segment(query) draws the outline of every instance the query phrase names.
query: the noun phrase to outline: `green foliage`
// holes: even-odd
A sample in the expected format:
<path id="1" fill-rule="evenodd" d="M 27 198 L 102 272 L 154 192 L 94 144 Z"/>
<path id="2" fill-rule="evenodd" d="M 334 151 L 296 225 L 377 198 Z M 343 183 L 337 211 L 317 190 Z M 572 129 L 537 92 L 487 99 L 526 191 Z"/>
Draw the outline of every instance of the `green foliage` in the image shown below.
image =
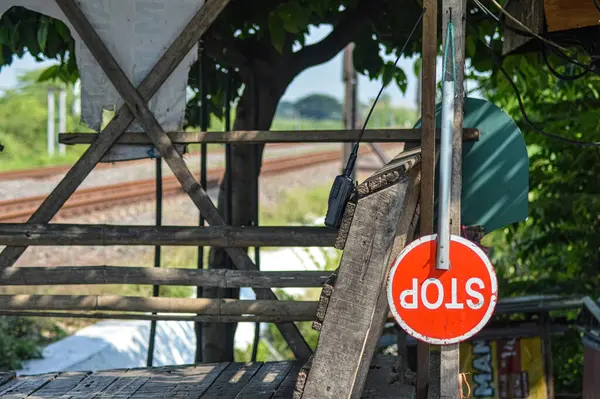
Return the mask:
<path id="1" fill-rule="evenodd" d="M 62 338 L 65 334 L 59 327 L 45 319 L 40 320 L 31 318 L 0 316 L 0 370 L 12 370 L 19 369 L 23 360 L 38 358 L 41 356 L 41 346 L 58 339 Z"/>
<path id="2" fill-rule="evenodd" d="M 19 77 L 18 88 L 6 91 L 0 98 L 0 142 L 5 147 L 0 156 L 0 170 L 6 170 L 26 168 L 39 165 L 56 164 L 68 164 L 74 161 L 86 148 L 67 146 L 65 156 L 48 157 L 46 148 L 47 102 L 47 92 L 51 84 L 47 83 L 37 83 L 41 71 L 34 71 L 26 73 Z M 68 111 L 72 105 L 74 100 L 72 94 L 67 90 L 67 128 L 73 131 L 90 131 L 80 126 L 77 119 Z"/>
<path id="3" fill-rule="evenodd" d="M 588 295 L 594 298 L 600 297 L 600 275 L 597 270 L 600 260 L 600 149 L 579 147 L 545 137 L 535 132 L 525 122 L 519 110 L 515 94 L 502 74 L 495 69 L 491 77 L 477 78 L 487 98 L 502 108 L 515 119 L 524 132 L 530 155 L 530 210 L 528 220 L 493 233 L 487 238 L 492 248 L 491 256 L 498 273 L 501 297 L 533 294 Z M 561 81 L 548 71 L 538 54 L 505 58 L 503 65 L 520 90 L 528 116 L 546 131 L 576 140 L 600 141 L 599 105 L 600 99 L 597 89 L 600 77 L 592 73 L 576 81 Z M 579 333 L 574 331 L 566 336 L 555 338 L 553 346 L 556 392 L 581 392 L 581 373 L 583 369 L 582 346 Z M 552 65 L 563 74 L 575 74 L 580 72 L 562 64 L 562 59 L 551 58 Z"/>

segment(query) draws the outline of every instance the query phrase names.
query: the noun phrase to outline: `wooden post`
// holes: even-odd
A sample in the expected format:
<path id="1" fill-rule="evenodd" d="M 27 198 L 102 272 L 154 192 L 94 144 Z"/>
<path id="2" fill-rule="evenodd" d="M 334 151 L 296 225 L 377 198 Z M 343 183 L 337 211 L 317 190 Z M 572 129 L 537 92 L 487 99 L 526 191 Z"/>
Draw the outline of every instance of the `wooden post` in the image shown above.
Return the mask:
<path id="1" fill-rule="evenodd" d="M 345 88 L 344 101 L 344 124 L 346 129 L 352 130 L 356 130 L 356 82 L 357 78 L 353 63 L 353 54 L 354 44 L 350 43 L 344 50 L 343 79 Z M 344 143 L 343 146 L 342 173 L 343 173 L 346 163 L 352 151 L 353 143 Z M 356 179 L 356 170 L 354 169 L 351 176 L 352 181 Z"/>
<path id="2" fill-rule="evenodd" d="M 451 21 L 454 26 L 453 44 L 449 44 L 449 53 L 447 59 L 448 65 L 444 65 L 443 80 L 454 80 L 457 91 L 454 103 L 452 169 L 450 216 L 450 234 L 455 235 L 460 235 L 460 229 L 462 177 L 462 141 L 458 133 L 462 131 L 463 117 L 464 91 L 463 81 L 464 79 L 466 0 L 444 0 L 443 7 L 443 31 L 444 47 L 447 37 L 448 26 Z M 433 398 L 456 399 L 459 395 L 459 343 L 435 348 L 430 357 L 430 373 L 428 397 Z M 453 62 L 457 68 L 454 74 L 452 67 Z"/>
<path id="3" fill-rule="evenodd" d="M 438 47 L 437 42 L 437 0 L 425 0 L 424 6 L 426 10 L 423 22 L 423 37 L 421 83 L 422 92 L 421 96 L 422 132 L 421 140 L 422 160 L 421 164 L 422 176 L 420 203 L 420 221 L 419 232 L 421 236 L 434 233 L 433 219 L 434 211 L 434 199 L 436 139 L 435 107 L 436 97 L 436 60 Z M 427 399 L 429 369 L 429 344 L 418 340 L 417 345 L 417 368 L 416 395 L 417 399 Z"/>
<path id="4" fill-rule="evenodd" d="M 325 314 L 318 346 L 304 387 L 303 398 L 360 398 L 368 370 L 388 312 L 385 284 L 391 260 L 398 254 L 412 234 L 411 230 L 419 196 L 420 172 L 417 166 L 404 172 L 404 162 L 397 162 L 394 168 L 386 168 L 368 179 L 358 187 L 359 198 L 349 232 L 334 289 Z"/>

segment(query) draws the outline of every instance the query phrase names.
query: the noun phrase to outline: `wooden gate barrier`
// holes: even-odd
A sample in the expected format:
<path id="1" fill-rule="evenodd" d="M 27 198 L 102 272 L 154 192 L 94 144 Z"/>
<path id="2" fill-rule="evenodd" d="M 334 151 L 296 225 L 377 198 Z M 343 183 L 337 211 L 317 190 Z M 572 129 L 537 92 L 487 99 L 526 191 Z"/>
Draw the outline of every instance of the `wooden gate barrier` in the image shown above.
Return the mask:
<path id="1" fill-rule="evenodd" d="M 174 144 L 207 143 L 352 142 L 359 136 L 356 130 L 291 132 L 243 131 L 224 133 L 165 132 L 148 107 L 148 102 L 225 7 L 230 0 L 208 0 L 137 88 L 133 86 L 74 0 L 55 0 L 125 102 L 100 134 L 60 134 L 60 142 L 68 144 L 90 144 L 88 149 L 25 224 L 0 224 L 0 245 L 7 245 L 0 255 L 0 286 L 19 286 L 107 284 L 182 285 L 231 288 L 252 287 L 258 300 L 153 298 L 112 296 L 24 295 L 0 295 L 0 315 L 50 316 L 154 320 L 187 320 L 217 322 L 259 321 L 274 322 L 298 360 L 307 361 L 314 354 L 293 322 L 315 320 L 314 327 L 322 332 L 311 366 L 300 372 L 295 395 L 310 398 L 360 397 L 387 312 L 384 285 L 390 262 L 412 238 L 418 220 L 421 173 L 419 146 L 404 152 L 357 187 L 357 193 L 348 205 L 340 231 L 317 227 L 229 227 L 207 194 L 188 168 Z M 110 147 L 118 143 L 153 144 L 208 223 L 208 227 L 118 226 L 48 224 Z M 182 245 L 224 247 L 238 270 L 203 270 L 100 266 L 14 267 L 15 263 L 29 245 L 116 245 Z M 328 272 L 260 272 L 243 249 L 252 246 L 333 246 L 344 251 L 340 266 L 335 275 L 335 286 Z M 420 129 L 366 130 L 363 142 L 402 142 L 417 145 L 421 140 Z M 320 302 L 279 301 L 271 287 L 324 287 Z M 135 119 L 143 126 L 146 134 L 123 133 Z M 477 140 L 478 132 L 473 129 L 463 129 L 463 140 Z"/>

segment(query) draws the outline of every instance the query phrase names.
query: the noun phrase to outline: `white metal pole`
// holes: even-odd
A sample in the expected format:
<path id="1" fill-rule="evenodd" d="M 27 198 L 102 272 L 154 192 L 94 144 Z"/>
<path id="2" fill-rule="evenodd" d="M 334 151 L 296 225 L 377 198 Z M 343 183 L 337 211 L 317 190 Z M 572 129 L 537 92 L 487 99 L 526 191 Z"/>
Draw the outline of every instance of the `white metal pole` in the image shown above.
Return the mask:
<path id="1" fill-rule="evenodd" d="M 448 270 L 450 267 L 449 257 L 450 235 L 450 203 L 452 171 L 452 151 L 454 108 L 455 81 L 443 81 L 443 90 L 441 124 L 440 154 L 439 173 L 439 200 L 437 226 L 438 234 L 437 238 L 438 242 L 436 254 L 436 268 L 442 270 Z"/>
<path id="2" fill-rule="evenodd" d="M 53 156 L 55 152 L 55 101 L 53 88 L 48 90 L 47 103 L 48 114 L 47 117 L 47 151 L 49 156 Z"/>
<path id="3" fill-rule="evenodd" d="M 59 133 L 66 133 L 67 127 L 67 93 L 65 89 L 61 88 L 59 95 Z M 59 144 L 59 154 L 64 155 L 66 151 L 66 148 L 64 144 Z"/>

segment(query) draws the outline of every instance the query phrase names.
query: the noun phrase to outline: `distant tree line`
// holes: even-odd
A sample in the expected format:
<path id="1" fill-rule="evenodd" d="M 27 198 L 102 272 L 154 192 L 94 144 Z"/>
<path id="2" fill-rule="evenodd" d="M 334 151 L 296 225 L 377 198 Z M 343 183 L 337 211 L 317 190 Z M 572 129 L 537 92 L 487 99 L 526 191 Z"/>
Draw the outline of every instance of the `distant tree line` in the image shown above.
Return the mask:
<path id="1" fill-rule="evenodd" d="M 295 118 L 317 120 L 342 120 L 342 103 L 334 97 L 326 94 L 322 94 L 314 93 L 301 98 L 294 102 L 286 101 L 280 101 L 276 113 L 276 117 L 283 118 Z"/>

